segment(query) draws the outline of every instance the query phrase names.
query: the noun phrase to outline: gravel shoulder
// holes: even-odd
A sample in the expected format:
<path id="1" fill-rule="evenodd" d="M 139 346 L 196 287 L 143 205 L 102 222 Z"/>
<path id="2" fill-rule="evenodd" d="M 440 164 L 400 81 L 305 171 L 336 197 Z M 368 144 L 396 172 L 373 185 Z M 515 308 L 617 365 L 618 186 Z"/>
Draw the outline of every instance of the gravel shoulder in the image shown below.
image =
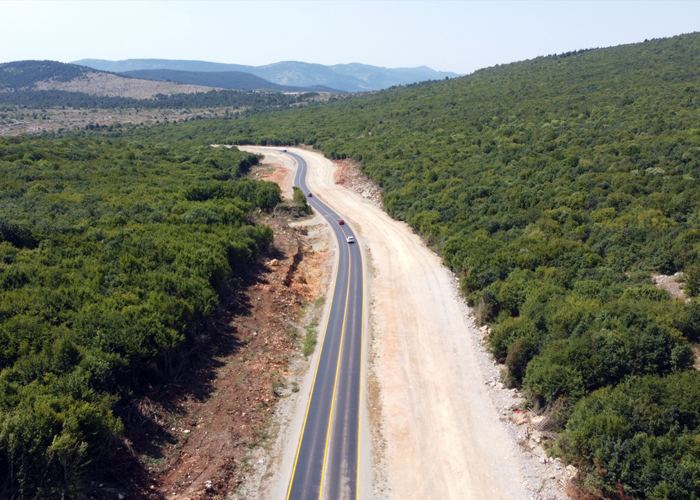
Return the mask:
<path id="1" fill-rule="evenodd" d="M 560 464 L 525 446 L 526 438 L 511 420 L 513 406 L 523 402 L 517 392 L 504 389 L 498 383 L 498 369 L 480 341 L 484 334 L 475 327 L 470 310 L 458 296 L 455 277 L 407 226 L 390 218 L 375 202 L 335 183 L 336 165 L 315 152 L 293 147 L 294 152 L 305 158 L 309 167 L 308 183 L 319 198 L 343 215 L 358 234 L 370 272 L 371 320 L 366 341 L 369 346 L 369 390 L 364 392 L 369 415 L 370 432 L 363 426 L 363 441 L 371 436 L 371 464 L 362 466 L 364 480 L 372 484 L 363 488 L 366 497 L 408 499 L 488 499 L 564 498 L 562 483 L 564 472 Z M 269 155 L 280 161 L 274 148 L 244 148 Z"/>

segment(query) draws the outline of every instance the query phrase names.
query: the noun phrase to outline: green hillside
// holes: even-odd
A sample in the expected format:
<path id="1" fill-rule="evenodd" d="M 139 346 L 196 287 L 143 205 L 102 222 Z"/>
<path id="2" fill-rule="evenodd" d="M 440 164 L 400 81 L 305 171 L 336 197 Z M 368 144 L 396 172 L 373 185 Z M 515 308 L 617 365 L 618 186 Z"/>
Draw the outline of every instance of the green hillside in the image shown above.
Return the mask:
<path id="1" fill-rule="evenodd" d="M 192 343 L 203 330 L 222 293 L 228 293 L 272 240 L 271 228 L 255 223 L 255 211 L 272 209 L 281 199 L 278 185 L 240 178 L 257 160 L 256 156 L 184 140 L 174 142 L 163 136 L 140 137 L 138 130 L 121 138 L 76 135 L 58 139 L 29 137 L 0 140 L 0 419 L 0 498 L 93 498 L 84 489 L 97 480 L 121 481 L 133 475 L 123 457 L 122 422 L 114 415 L 113 405 L 127 406 L 131 396 L 150 383 L 167 379 L 179 365 L 181 347 Z"/>
<path id="2" fill-rule="evenodd" d="M 67 64 L 54 61 L 43 61 L 27 60 L 0 64 L 0 91 L 5 90 L 15 91 L 32 87 L 36 83 L 50 79 L 59 82 L 64 82 L 69 81 L 89 73 L 93 73 L 96 71 L 87 67 L 71 64 Z"/>
<path id="3" fill-rule="evenodd" d="M 267 144 L 313 144 L 331 158 L 353 158 L 361 162 L 363 171 L 382 187 L 385 207 L 394 218 L 407 221 L 442 257 L 446 265 L 460 276 L 462 293 L 474 306 L 478 320 L 494 326 L 488 341 L 496 358 L 507 365 L 509 384 L 525 389 L 532 406 L 546 412 L 550 427 L 560 432 L 553 451 L 580 468 L 579 487 L 593 494 L 619 498 L 700 498 L 700 374 L 693 369 L 692 344 L 700 339 L 700 304 L 695 297 L 687 303 L 654 286 L 651 275 L 685 272 L 685 291 L 694 296 L 700 292 L 700 33 L 612 48 L 580 51 L 481 70 L 467 77 L 392 89 L 380 93 L 292 111 L 208 123 L 203 131 L 197 123 L 171 133 L 201 134 L 210 140 Z"/>

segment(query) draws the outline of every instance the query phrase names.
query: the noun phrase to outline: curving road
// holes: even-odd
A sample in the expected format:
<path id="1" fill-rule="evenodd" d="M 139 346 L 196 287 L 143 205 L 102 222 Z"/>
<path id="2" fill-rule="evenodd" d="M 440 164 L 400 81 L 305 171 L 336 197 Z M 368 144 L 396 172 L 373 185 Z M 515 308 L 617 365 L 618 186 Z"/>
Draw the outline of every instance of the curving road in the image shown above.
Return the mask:
<path id="1" fill-rule="evenodd" d="M 346 243 L 348 235 L 358 240 L 348 224 L 339 225 L 338 220 L 342 218 L 316 197 L 308 195 L 311 191 L 306 184 L 306 162 L 298 155 L 286 151 L 298 164 L 294 183 L 306 193 L 308 204 L 328 221 L 338 241 L 338 268 L 327 325 L 321 340 L 320 353 L 292 473 L 287 493 L 287 500 L 316 500 L 320 499 L 345 500 L 356 499 L 358 495 L 360 418 L 360 405 L 362 381 L 363 303 L 363 276 L 362 253 L 358 243 Z"/>

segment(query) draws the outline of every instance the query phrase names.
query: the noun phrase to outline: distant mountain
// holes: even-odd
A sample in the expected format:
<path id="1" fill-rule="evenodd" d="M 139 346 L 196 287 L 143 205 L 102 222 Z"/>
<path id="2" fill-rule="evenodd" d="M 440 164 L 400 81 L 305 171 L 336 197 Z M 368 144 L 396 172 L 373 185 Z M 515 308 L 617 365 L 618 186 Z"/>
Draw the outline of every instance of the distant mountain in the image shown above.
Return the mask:
<path id="1" fill-rule="evenodd" d="M 132 59 L 117 61 L 90 59 L 83 59 L 74 63 L 101 70 L 122 73 L 138 70 L 164 69 L 194 72 L 226 72 L 233 71 L 249 73 L 276 84 L 299 87 L 309 87 L 320 86 L 352 92 L 379 90 L 396 85 L 402 85 L 422 81 L 458 77 L 457 73 L 436 71 L 427 67 L 391 69 L 356 63 L 329 66 L 292 61 L 280 62 L 264 66 L 252 66 L 201 61 L 157 59 Z"/>
<path id="2" fill-rule="evenodd" d="M 50 108 L 63 106 L 73 108 L 98 108 L 121 109 L 130 108 L 153 109 L 196 109 L 218 107 L 244 109 L 248 112 L 255 112 L 266 109 L 283 109 L 314 101 L 320 94 L 308 90 L 295 94 L 272 91 L 258 92 L 240 89 L 227 89 L 220 86 L 200 85 L 135 78 L 82 66 L 51 61 L 18 61 L 0 64 L 0 105 L 17 105 L 29 108 Z M 251 79 L 262 80 L 252 75 L 246 75 Z M 267 86 L 276 86 L 266 81 Z"/>
<path id="3" fill-rule="evenodd" d="M 57 83 L 70 81 L 95 72 L 92 68 L 46 60 L 44 61 L 22 61 L 0 64 L 0 90 L 21 90 L 33 88 L 39 82 L 49 81 L 50 80 Z"/>
<path id="4" fill-rule="evenodd" d="M 340 92 L 324 86 L 302 87 L 285 86 L 270 82 L 253 74 L 237 71 L 209 72 L 186 71 L 165 69 L 144 69 L 120 72 L 121 75 L 149 80 L 176 82 L 213 87 L 240 90 L 265 90 L 283 92 L 307 92 L 311 91 L 322 92 Z"/>
<path id="5" fill-rule="evenodd" d="M 439 80 L 461 76 L 457 74 L 449 72 L 441 72 L 433 70 L 426 66 L 422 66 L 414 68 L 399 68 L 391 69 L 366 65 L 357 63 L 339 64 L 330 67 L 337 73 L 354 77 L 373 87 L 380 89 L 387 88 L 396 85 L 401 85 L 430 80 Z"/>
<path id="6" fill-rule="evenodd" d="M 117 61 L 113 61 L 97 59 L 83 59 L 72 63 L 90 67 L 99 70 L 120 73 L 131 71 L 157 69 L 167 69 L 183 71 L 206 72 L 214 72 L 237 71 L 246 72 L 251 66 L 200 61 L 184 60 L 150 59 L 130 59 Z"/>
<path id="7" fill-rule="evenodd" d="M 165 95 L 207 92 L 213 90 L 209 86 L 189 85 L 132 78 L 83 66 L 52 61 L 36 61 L 30 60 L 0 64 L 0 92 L 21 92 L 57 91 L 74 92 L 95 96 L 122 97 L 140 99 L 150 99 L 159 94 Z"/>

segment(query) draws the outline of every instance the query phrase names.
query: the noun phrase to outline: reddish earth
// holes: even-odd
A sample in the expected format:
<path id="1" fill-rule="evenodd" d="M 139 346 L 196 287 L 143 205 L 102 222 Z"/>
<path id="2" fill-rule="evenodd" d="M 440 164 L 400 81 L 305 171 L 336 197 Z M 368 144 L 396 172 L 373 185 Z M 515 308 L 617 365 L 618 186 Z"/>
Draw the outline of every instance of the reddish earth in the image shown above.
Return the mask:
<path id="1" fill-rule="evenodd" d="M 185 368 L 167 385 L 154 390 L 140 401 L 138 414 L 143 421 L 140 426 L 131 425 L 129 438 L 147 474 L 131 492 L 138 498 L 198 499 L 222 497 L 235 491 L 251 469 L 252 450 L 268 438 L 266 430 L 273 407 L 283 392 L 290 358 L 297 355 L 300 336 L 300 309 L 304 303 L 321 295 L 321 270 L 325 255 L 310 248 L 300 232 L 287 226 L 286 217 L 266 220 L 275 232 L 274 249 L 264 260 L 257 275 L 237 292 L 232 292 L 220 308 L 213 323 L 190 354 Z"/>

